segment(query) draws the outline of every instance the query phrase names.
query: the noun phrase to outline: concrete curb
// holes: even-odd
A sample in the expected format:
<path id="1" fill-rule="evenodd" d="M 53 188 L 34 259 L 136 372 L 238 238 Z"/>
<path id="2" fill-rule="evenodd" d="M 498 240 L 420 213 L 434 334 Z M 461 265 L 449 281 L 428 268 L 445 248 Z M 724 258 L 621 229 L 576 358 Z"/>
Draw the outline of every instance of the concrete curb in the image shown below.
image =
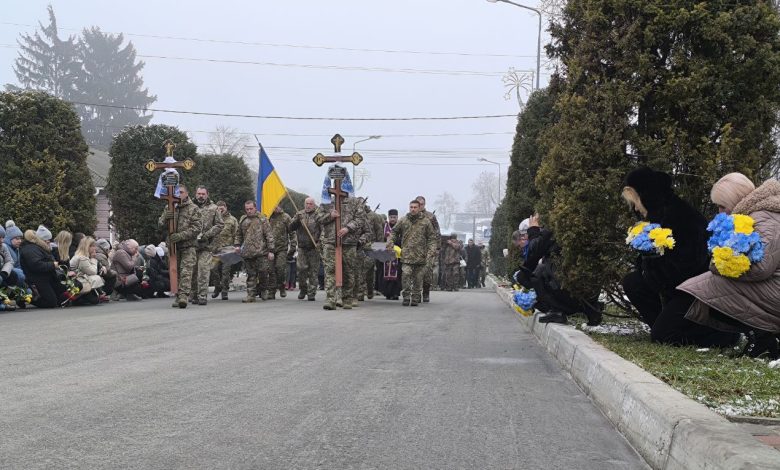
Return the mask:
<path id="1" fill-rule="evenodd" d="M 673 389 L 647 372 L 593 341 L 584 333 L 568 326 L 557 324 L 542 324 L 537 322 L 537 316 L 525 317 L 518 314 L 521 322 L 562 366 L 653 469 L 725 469 L 776 470 L 780 468 L 780 452 L 759 442 L 732 423 Z M 499 297 L 512 309 L 512 290 L 498 285 L 490 279 Z"/>

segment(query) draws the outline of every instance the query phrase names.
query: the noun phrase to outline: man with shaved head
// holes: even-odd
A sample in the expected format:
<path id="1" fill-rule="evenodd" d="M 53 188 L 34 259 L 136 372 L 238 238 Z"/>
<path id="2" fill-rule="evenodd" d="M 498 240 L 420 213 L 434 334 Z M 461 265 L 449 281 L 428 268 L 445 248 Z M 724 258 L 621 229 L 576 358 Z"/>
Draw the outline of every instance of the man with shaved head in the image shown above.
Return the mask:
<path id="1" fill-rule="evenodd" d="M 291 222 L 290 229 L 296 233 L 298 250 L 296 266 L 298 275 L 299 289 L 298 299 L 302 300 L 308 297 L 308 301 L 314 301 L 318 284 L 317 277 L 320 264 L 319 245 L 321 227 L 316 218 L 317 207 L 314 198 L 306 197 L 304 204 L 304 209 L 297 212 Z"/>

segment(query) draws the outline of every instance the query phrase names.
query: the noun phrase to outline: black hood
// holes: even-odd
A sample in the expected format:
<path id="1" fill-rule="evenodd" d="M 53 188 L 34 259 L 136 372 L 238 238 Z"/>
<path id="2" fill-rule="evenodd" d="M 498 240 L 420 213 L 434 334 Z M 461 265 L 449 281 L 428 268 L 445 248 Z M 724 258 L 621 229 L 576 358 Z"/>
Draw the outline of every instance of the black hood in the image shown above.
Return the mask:
<path id="1" fill-rule="evenodd" d="M 641 167 L 629 173 L 625 179 L 624 185 L 632 188 L 636 191 L 640 198 L 642 203 L 648 212 L 649 219 L 652 220 L 662 211 L 664 207 L 674 196 L 672 185 L 672 179 L 670 175 L 664 172 L 656 171 L 646 167 Z"/>

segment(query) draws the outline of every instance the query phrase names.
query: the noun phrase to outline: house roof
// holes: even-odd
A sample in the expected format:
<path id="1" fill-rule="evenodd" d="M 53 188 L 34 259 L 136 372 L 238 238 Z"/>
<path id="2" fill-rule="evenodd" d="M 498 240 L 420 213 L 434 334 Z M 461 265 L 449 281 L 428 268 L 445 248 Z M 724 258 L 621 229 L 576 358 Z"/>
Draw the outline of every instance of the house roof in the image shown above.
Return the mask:
<path id="1" fill-rule="evenodd" d="M 94 186 L 100 188 L 104 188 L 107 184 L 107 180 L 110 167 L 110 159 L 107 152 L 90 147 L 87 159 L 87 163 Z"/>

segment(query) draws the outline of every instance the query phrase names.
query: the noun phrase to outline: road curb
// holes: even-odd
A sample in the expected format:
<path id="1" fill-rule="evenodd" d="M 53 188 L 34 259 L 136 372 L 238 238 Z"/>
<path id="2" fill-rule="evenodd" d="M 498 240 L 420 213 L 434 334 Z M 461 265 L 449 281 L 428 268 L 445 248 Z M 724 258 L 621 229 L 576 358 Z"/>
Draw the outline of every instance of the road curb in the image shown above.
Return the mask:
<path id="1" fill-rule="evenodd" d="M 521 322 L 561 365 L 653 469 L 710 470 L 714 469 L 777 470 L 780 466 L 780 452 L 759 442 L 734 424 L 673 389 L 654 376 L 595 342 L 584 333 L 569 326 L 557 324 L 542 324 L 537 322 L 537 316 L 525 317 L 517 314 Z M 494 280 L 490 280 L 498 295 L 514 312 L 511 289 L 499 286 Z"/>

